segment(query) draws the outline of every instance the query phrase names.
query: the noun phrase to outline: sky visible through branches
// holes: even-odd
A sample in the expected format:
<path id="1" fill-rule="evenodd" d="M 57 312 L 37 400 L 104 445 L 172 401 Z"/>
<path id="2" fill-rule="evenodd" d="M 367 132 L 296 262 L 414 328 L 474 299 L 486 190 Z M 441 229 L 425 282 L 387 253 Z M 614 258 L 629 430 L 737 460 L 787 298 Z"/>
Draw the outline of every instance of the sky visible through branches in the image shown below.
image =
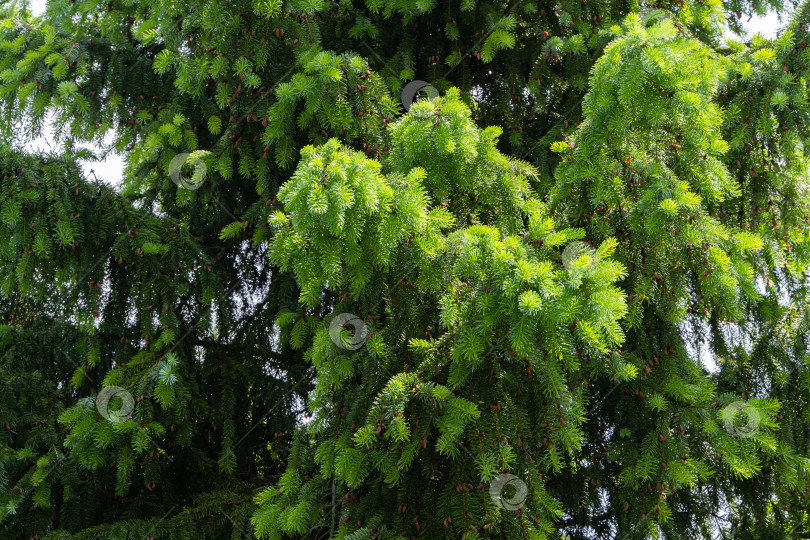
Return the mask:
<path id="1" fill-rule="evenodd" d="M 79 402 L 58 420 L 83 437 L 122 421 L 144 430 L 135 446 L 146 464 L 174 444 L 218 458 L 186 492 L 219 497 L 217 511 L 243 535 L 253 526 L 259 538 L 315 531 L 348 540 L 388 519 L 421 537 L 458 537 L 490 528 L 508 539 L 558 527 L 577 538 L 619 537 L 685 527 L 684 537 L 723 537 L 769 526 L 790 535 L 807 524 L 807 488 L 810 475 L 807 440 L 787 429 L 771 434 L 807 414 L 810 386 L 800 383 L 806 360 L 807 318 L 792 349 L 780 328 L 794 328 L 794 303 L 806 303 L 810 251 L 806 156 L 807 136 L 806 87 L 783 89 L 795 70 L 810 79 L 810 3 L 798 8 L 787 31 L 787 13 L 748 17 L 751 9 L 716 12 L 707 36 L 685 36 L 663 11 L 631 12 L 594 65 L 586 57 L 552 77 L 498 81 L 489 65 L 462 76 L 413 71 L 405 52 L 390 57 L 396 38 L 346 41 L 343 26 L 328 27 L 332 39 L 314 38 L 309 24 L 325 14 L 274 8 L 302 34 L 281 39 L 335 70 L 313 75 L 305 55 L 286 63 L 283 49 L 269 47 L 270 22 L 260 36 L 238 23 L 227 30 L 233 42 L 257 53 L 256 64 L 268 68 L 266 91 L 278 96 L 233 102 L 242 86 L 163 106 L 196 72 L 194 66 L 152 81 L 152 47 L 165 45 L 181 64 L 200 52 L 231 51 L 205 18 L 199 44 L 185 30 L 206 2 L 179 13 L 170 1 L 161 10 L 141 5 L 161 26 L 133 61 L 115 62 L 110 87 L 95 91 L 95 75 L 110 73 L 95 53 L 77 67 L 77 82 L 90 73 L 91 96 L 127 95 L 136 105 L 147 95 L 170 124 L 141 126 L 134 136 L 188 128 L 187 152 L 163 154 L 159 167 L 144 157 L 155 144 L 129 145 L 125 137 L 87 137 L 80 124 L 97 125 L 87 108 L 28 114 L 24 100 L 33 52 L 27 50 L 13 75 L 5 132 L 25 155 L 4 172 L 2 216 L 8 289 L 26 295 L 36 286 L 60 325 L 94 330 L 112 343 L 131 345 L 130 328 L 145 327 L 133 350 L 111 358 L 111 368 L 160 360 L 143 375 L 87 380 L 103 389 L 94 400 L 101 422 Z M 129 491 L 151 521 L 138 534 L 149 538 L 156 526 L 177 527 L 199 510 L 178 495 L 156 504 L 155 485 L 186 485 L 186 469 L 169 463 L 160 477 L 144 467 L 144 482 Z M 15 32 L 61 32 L 66 66 L 83 31 L 70 26 L 82 14 L 56 0 L 14 0 L 51 22 Z M 527 6 L 525 61 L 504 64 L 523 74 L 541 46 L 549 63 L 560 62 L 559 46 Z M 70 163 L 68 183 L 40 165 L 71 149 L 68 125 L 82 141 L 81 171 Z M 49 295 L 50 274 L 31 274 L 40 267 L 68 269 L 52 281 L 90 286 L 65 308 Z M 234 179 L 231 158 L 259 127 L 260 121 L 275 145 L 277 171 L 260 144 L 244 155 Z M 491 32 L 475 22 L 455 57 L 490 60 L 491 47 L 475 51 Z M 226 130 L 217 144 L 193 135 L 209 105 L 208 131 L 218 136 L 228 107 L 244 138 Z M 60 462 L 37 461 L 35 474 L 48 476 L 66 461 L 57 447 L 71 442 L 54 437 L 40 445 Z M 298 131 L 275 126 L 295 119 L 297 93 L 316 96 L 307 108 L 331 113 L 299 117 Z M 443 13 L 434 27 L 401 23 L 414 41 L 442 35 Z M 118 493 L 126 494 L 137 462 L 119 459 Z M 98 448 L 74 444 L 77 465 L 92 469 Z M 353 501 L 373 468 L 387 486 Z M 14 504 L 36 496 L 40 475 L 8 496 Z M 769 121 L 774 152 L 757 150 L 762 119 Z M 24 419 L 28 406 L 4 397 L 3 408 Z M 257 89 L 263 78 L 240 66 L 236 74 Z M 517 103 L 536 94 L 551 105 L 522 109 Z M 498 139 L 511 111 L 522 111 L 511 120 L 509 144 Z M 216 406 L 187 416 L 186 404 L 206 401 Z M 217 13 L 241 19 L 243 12 L 224 2 Z M 137 115 L 130 107 L 112 103 L 109 115 Z M 558 43 L 581 55 L 579 36 Z M 217 158 L 217 181 L 205 182 L 211 159 Z M 724 84 L 725 73 L 738 73 L 745 85 Z M 94 348 L 83 370 L 95 366 L 103 348 Z M 537 508 L 533 524 L 521 511 L 524 502 Z M 68 340 L 62 352 L 81 375 Z M 332 122 L 335 101 L 352 103 Z M 118 55 L 121 40 L 97 48 Z M 326 78 L 345 80 L 331 96 Z M 514 512 L 517 519 L 498 521 L 499 509 Z M 61 210 L 52 230 L 46 216 Z M 284 81 L 304 65 L 294 85 Z M 437 444 L 427 449 L 435 421 Z M 348 512 L 338 523 L 338 499 Z M 766 256 L 750 263 L 768 241 Z M 296 150 L 307 134 L 314 144 Z M 743 99 L 742 111 L 723 119 Z M 79 424 L 92 414 L 91 431 Z M 196 393 L 202 399 L 171 403 Z M 158 381 L 144 392 L 147 375 Z M 110 415 L 113 397 L 123 404 Z M 69 381 L 79 392 L 84 378 Z"/>
<path id="2" fill-rule="evenodd" d="M 113 185 L 119 185 L 121 175 L 125 166 L 124 156 L 111 152 L 106 158 L 98 162 L 91 162 L 83 161 L 82 163 L 85 174 L 91 176 L 90 171 L 94 171 L 97 178 Z M 775 13 L 771 12 L 764 16 L 753 18 L 744 25 L 752 35 L 758 33 L 769 39 L 774 38 L 785 21 L 780 21 Z M 25 152 L 33 152 L 56 147 L 50 124 L 46 128 L 46 135 L 29 142 L 25 146 Z M 36 14 L 44 12 L 48 0 L 33 0 L 30 5 L 30 9 Z M 86 146 L 95 152 L 100 150 L 91 146 Z"/>

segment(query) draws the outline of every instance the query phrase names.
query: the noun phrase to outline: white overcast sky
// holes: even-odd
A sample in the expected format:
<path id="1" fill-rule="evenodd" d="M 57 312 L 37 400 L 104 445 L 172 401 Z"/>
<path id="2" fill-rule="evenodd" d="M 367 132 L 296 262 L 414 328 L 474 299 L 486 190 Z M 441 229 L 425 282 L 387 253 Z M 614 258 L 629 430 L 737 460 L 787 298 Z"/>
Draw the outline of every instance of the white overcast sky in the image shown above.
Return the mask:
<path id="1" fill-rule="evenodd" d="M 105 160 L 98 162 L 89 162 L 83 163 L 84 172 L 88 176 L 92 169 L 96 176 L 114 185 L 120 184 L 124 163 L 123 155 L 108 155 Z M 743 24 L 751 34 L 759 33 L 768 38 L 773 38 L 785 21 L 780 23 L 775 13 L 770 13 L 765 16 L 752 18 L 750 22 Z M 47 149 L 49 145 L 55 148 L 51 130 L 49 128 L 47 135 L 32 141 L 26 146 L 27 150 L 33 151 Z M 44 12 L 47 0 L 31 0 L 30 7 L 36 15 Z M 91 148 L 97 151 L 97 148 Z"/>

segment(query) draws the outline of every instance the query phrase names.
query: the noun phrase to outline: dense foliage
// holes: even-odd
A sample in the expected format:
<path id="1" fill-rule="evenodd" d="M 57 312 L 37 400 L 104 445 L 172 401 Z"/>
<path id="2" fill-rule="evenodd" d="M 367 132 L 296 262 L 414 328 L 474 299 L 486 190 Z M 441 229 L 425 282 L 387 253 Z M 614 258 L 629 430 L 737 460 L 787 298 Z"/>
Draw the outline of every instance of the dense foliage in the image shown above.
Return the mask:
<path id="1" fill-rule="evenodd" d="M 810 5 L 703 0 L 659 4 L 601 0 L 488 2 L 257 0 L 168 2 L 55 0 L 36 18 L 19 2 L 3 2 L 0 41 L 0 525 L 7 538 L 467 538 L 797 538 L 810 536 L 810 233 L 809 137 Z M 80 173 L 79 160 L 94 157 L 85 144 L 127 154 L 127 168 L 115 189 Z M 777 39 L 725 39 L 724 32 L 768 8 L 792 15 Z M 56 127 L 61 146 L 51 154 L 23 150 L 50 120 Z M 401 91 L 410 80 L 428 81 L 442 96 L 403 104 Z"/>

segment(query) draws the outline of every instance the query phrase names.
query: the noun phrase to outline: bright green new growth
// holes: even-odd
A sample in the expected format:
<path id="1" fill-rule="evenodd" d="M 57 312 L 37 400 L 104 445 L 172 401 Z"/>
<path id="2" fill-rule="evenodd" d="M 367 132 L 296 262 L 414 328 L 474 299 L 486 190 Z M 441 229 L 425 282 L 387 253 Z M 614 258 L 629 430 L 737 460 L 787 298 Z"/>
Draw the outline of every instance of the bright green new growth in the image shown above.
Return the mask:
<path id="1" fill-rule="evenodd" d="M 314 302 L 313 286 L 328 284 L 337 294 L 345 290 L 351 296 L 336 305 L 335 311 L 357 311 L 373 321 L 374 335 L 359 352 L 344 351 L 330 340 L 326 326 L 319 328 L 308 355 L 318 371 L 316 387 L 308 405 L 314 416 L 308 432 L 319 442 L 295 449 L 296 458 L 282 483 L 257 499 L 263 509 L 255 520 L 259 534 L 302 533 L 321 520 L 321 507 L 309 501 L 333 489 L 332 476 L 340 486 L 363 493 L 381 481 L 386 497 L 362 499 L 357 510 L 345 506 L 337 517 L 341 523 L 360 510 L 381 532 L 398 530 L 384 512 L 389 501 L 413 506 L 429 529 L 438 527 L 440 511 L 453 520 L 452 530 L 464 535 L 472 522 L 463 509 L 480 511 L 489 529 L 501 515 L 485 490 L 457 490 L 459 483 L 492 481 L 505 468 L 530 479 L 530 502 L 543 520 L 535 525 L 528 516 L 503 525 L 506 535 L 525 527 L 533 538 L 553 529 L 551 518 L 559 515 L 559 506 L 545 491 L 542 476 L 562 471 L 563 463 L 581 448 L 586 395 L 582 385 L 572 384 L 566 372 L 583 369 L 575 351 L 587 348 L 606 373 L 626 379 L 635 371 L 620 360 L 608 361 L 609 352 L 624 340 L 619 321 L 626 313 L 625 299 L 613 283 L 626 275 L 624 268 L 610 258 L 617 244 L 611 239 L 599 246 L 593 265 L 574 264 L 569 272 L 560 263 L 561 248 L 584 233 L 576 229 L 558 230 L 545 205 L 530 190 L 531 168 L 500 154 L 495 148 L 497 130 L 479 131 L 454 90 L 438 101 L 415 103 L 407 116 L 391 126 L 393 153 L 382 166 L 331 141 L 318 148 L 306 148 L 295 176 L 278 194 L 289 214 L 276 214 L 271 220 L 278 228 L 271 256 L 284 268 L 292 265 L 301 284 L 303 301 Z M 535 458 L 515 452 L 538 444 L 540 425 L 551 430 L 548 454 Z M 373 271 L 375 283 L 390 283 L 393 300 L 378 296 L 379 286 L 369 287 Z M 310 459 L 319 473 L 302 486 L 301 475 Z M 333 534 L 351 538 L 357 527 L 343 523 Z M 375 224 L 367 235 L 343 223 Z M 441 456 L 448 461 L 441 472 L 432 469 L 431 461 Z M 355 407 L 364 396 L 372 396 L 368 407 Z M 312 275 L 326 278 L 310 285 Z"/>
<path id="2" fill-rule="evenodd" d="M 697 292 L 710 301 L 719 301 L 718 312 L 723 319 L 736 320 L 742 317 L 745 301 L 758 299 L 749 253 L 763 247 L 763 240 L 749 232 L 729 227 L 707 211 L 741 194 L 741 189 L 721 160 L 729 148 L 722 136 L 722 113 L 712 98 L 724 73 L 724 62 L 698 41 L 679 38 L 677 30 L 668 18 L 647 29 L 632 14 L 628 19 L 628 33 L 611 44 L 593 69 L 593 90 L 586 98 L 582 108 L 588 117 L 567 145 L 561 142 L 554 147 L 565 155 L 570 153 L 558 171 L 558 181 L 551 196 L 575 221 L 586 203 L 592 206 L 630 209 L 622 215 L 632 232 L 624 239 L 622 251 L 634 258 L 643 245 L 652 251 L 635 264 L 647 265 L 647 277 L 638 277 L 631 291 L 636 298 L 651 299 L 656 292 L 655 275 L 665 275 L 661 288 L 673 293 L 665 307 L 658 306 L 673 325 L 684 319 L 692 287 L 688 282 L 689 271 L 712 271 L 701 278 Z M 592 222 L 591 228 L 598 236 L 615 234 L 617 228 L 607 220 Z M 587 195 L 583 202 L 570 204 L 565 201 L 575 192 Z"/>
<path id="3" fill-rule="evenodd" d="M 718 320 L 739 322 L 762 297 L 756 273 L 780 271 L 773 254 L 785 252 L 773 230 L 723 222 L 723 205 L 737 202 L 743 190 L 723 161 L 728 155 L 723 111 L 713 100 L 720 84 L 728 82 L 738 63 L 720 57 L 665 18 L 648 26 L 632 14 L 592 71 L 592 89 L 582 104 L 586 119 L 569 140 L 552 146 L 564 156 L 549 200 L 555 214 L 530 190 L 531 171 L 494 150 L 495 130 L 478 131 L 453 91 L 444 100 L 415 104 L 407 116 L 392 126 L 392 154 L 382 165 L 393 178 L 386 183 L 375 165 L 365 179 L 369 191 L 392 193 L 398 185 L 394 175 L 412 173 L 427 189 L 428 201 L 450 208 L 456 228 L 443 237 L 437 227 L 424 227 L 424 193 L 411 198 L 422 203 L 405 213 L 379 203 L 378 230 L 387 231 L 387 219 L 404 219 L 396 255 L 390 242 L 380 258 L 380 239 L 352 232 L 324 234 L 336 220 L 319 202 L 319 180 L 329 192 L 340 193 L 342 175 L 330 173 L 333 161 L 352 161 L 340 170 L 358 170 L 365 159 L 350 151 L 336 158 L 336 142 L 306 152 L 293 182 L 280 192 L 291 216 L 277 215 L 272 222 L 287 229 L 276 236 L 273 254 L 282 265 L 295 259 L 296 273 L 309 301 L 314 299 L 303 269 L 333 260 L 332 271 L 315 270 L 336 294 L 349 291 L 334 311 L 356 311 L 374 322 L 375 337 L 359 352 L 342 351 L 321 327 L 308 354 L 320 374 L 310 405 L 314 446 L 299 448 L 289 473 L 297 489 L 270 489 L 256 500 L 264 510 L 253 519 L 260 534 L 270 537 L 303 532 L 323 519 L 323 506 L 310 502 L 344 486 L 351 500 L 343 504 L 331 533 L 340 538 L 361 538 L 373 531 L 385 538 L 408 525 L 386 517 L 384 508 L 394 503 L 424 520 L 425 534 L 478 535 L 466 512 L 472 507 L 498 534 L 546 538 L 562 507 L 548 495 L 542 478 L 561 472 L 582 449 L 586 437 L 579 427 L 585 420 L 589 395 L 581 375 L 598 373 L 616 382 L 637 380 L 636 394 L 651 394 L 647 406 L 661 416 L 636 451 L 628 448 L 618 480 L 629 497 L 651 481 L 657 481 L 659 495 L 643 503 L 666 530 L 674 515 L 664 491 L 693 488 L 722 470 L 744 479 L 762 472 L 763 460 L 772 460 L 785 484 L 797 490 L 810 475 L 810 462 L 776 437 L 778 400 L 753 398 L 746 405 L 756 413 L 756 431 L 742 440 L 723 428 L 734 421 L 734 408 L 711 414 L 710 402 L 730 403 L 735 396 L 719 394 L 691 361 L 674 368 L 675 358 L 664 362 L 677 371 L 654 386 L 640 381 L 660 359 L 649 357 L 617 350 L 625 341 L 621 318 L 639 338 L 649 331 L 649 319 L 657 314 L 681 351 L 677 329 L 699 298 L 702 313 L 710 302 Z M 489 482 L 506 469 L 529 483 L 529 498 L 516 520 L 504 520 L 480 485 L 470 494 L 466 482 Z M 391 271 L 393 256 L 407 262 L 387 282 L 407 283 L 391 302 L 367 293 L 371 270 Z M 558 262 L 560 247 L 585 236 L 603 241 L 593 255 L 574 259 L 568 272 Z M 629 265 L 643 267 L 630 284 L 630 313 L 615 282 L 627 276 L 626 267 L 611 258 L 614 252 Z M 612 219 L 584 221 L 588 229 L 555 229 L 609 207 Z M 438 313 L 414 309 L 414 296 L 430 299 Z M 299 476 L 309 458 L 319 471 L 306 483 Z M 718 464 L 706 460 L 701 440 L 723 456 Z M 449 459 L 439 475 L 431 465 L 437 455 Z M 654 521 L 630 526 L 656 534 Z M 801 256 L 787 265 L 806 269 L 807 259 Z M 357 400 L 374 395 L 367 413 Z M 694 426 L 693 440 L 684 439 L 683 426 Z M 626 440 L 633 430 L 622 428 L 617 441 Z M 390 503 L 370 494 L 382 488 Z M 368 253 L 356 275 L 359 252 Z M 312 214 L 324 215 L 323 223 L 312 222 Z M 351 525 L 360 514 L 365 526 Z M 681 355 L 667 345 L 664 354 Z M 792 241 L 807 243 L 805 233 Z M 287 251 L 293 237 L 297 251 Z"/>
<path id="4" fill-rule="evenodd" d="M 809 134 L 810 4 L 799 6 L 777 38 L 720 41 L 727 22 L 734 28 L 767 5 L 738 0 L 629 5 L 620 0 L 491 2 L 234 0 L 57 2 L 40 18 L 4 3 L 0 25 L 0 133 L 18 149 L 53 116 L 60 138 L 55 152 L 33 156 L 0 143 L 0 525 L 7 537 L 106 539 L 137 538 L 409 539 L 546 538 L 796 538 L 810 535 L 810 348 L 807 273 L 810 256 Z M 84 142 L 126 153 L 128 166 L 117 189 L 83 178 L 76 160 L 90 157 Z M 131 394 L 135 408 L 120 422 L 103 417 L 99 393 L 113 384 Z M 431 83 L 444 96 L 400 108 L 400 90 L 413 79 Z M 179 170 L 188 182 L 171 181 L 173 159 L 186 152 L 195 157 Z M 357 334 L 335 323 L 366 324 Z M 784 15 L 788 6 L 773 0 L 769 6 Z"/>

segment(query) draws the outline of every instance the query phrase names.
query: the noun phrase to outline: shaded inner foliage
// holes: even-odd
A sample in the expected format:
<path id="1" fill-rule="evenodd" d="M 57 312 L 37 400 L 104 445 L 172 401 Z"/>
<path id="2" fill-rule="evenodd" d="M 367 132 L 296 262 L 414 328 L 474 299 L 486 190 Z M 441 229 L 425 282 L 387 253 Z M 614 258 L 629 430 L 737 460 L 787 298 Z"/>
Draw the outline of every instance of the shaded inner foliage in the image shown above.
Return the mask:
<path id="1" fill-rule="evenodd" d="M 702 1 L 653 4 L 618 1 L 535 2 L 321 1 L 150 2 L 57 0 L 38 18 L 4 1 L 0 29 L 0 169 L 0 523 L 9 538 L 560 538 L 800 537 L 810 535 L 807 274 L 810 200 L 807 147 L 810 4 Z M 127 169 L 116 190 L 79 173 L 85 142 L 127 154 Z M 767 9 L 793 14 L 777 40 L 723 41 L 723 30 Z M 328 326 L 335 313 L 356 313 L 371 332 L 357 350 L 339 346 Z M 97 396 L 107 386 L 121 386 L 135 398 L 131 418 L 112 423 L 99 413 Z M 170 179 L 172 159 L 190 151 L 205 166 L 204 180 L 189 190 Z M 528 497 L 515 508 L 498 506 L 488 487 L 505 472 L 527 485 Z M 53 154 L 30 155 L 20 149 L 28 136 L 39 134 L 51 114 L 62 144 Z M 402 108 L 399 92 L 412 79 L 431 83 L 444 97 Z M 755 433 L 742 436 L 728 425 L 728 410 L 741 403 L 757 417 Z M 710 373 L 699 358 L 711 354 L 719 369 Z"/>

